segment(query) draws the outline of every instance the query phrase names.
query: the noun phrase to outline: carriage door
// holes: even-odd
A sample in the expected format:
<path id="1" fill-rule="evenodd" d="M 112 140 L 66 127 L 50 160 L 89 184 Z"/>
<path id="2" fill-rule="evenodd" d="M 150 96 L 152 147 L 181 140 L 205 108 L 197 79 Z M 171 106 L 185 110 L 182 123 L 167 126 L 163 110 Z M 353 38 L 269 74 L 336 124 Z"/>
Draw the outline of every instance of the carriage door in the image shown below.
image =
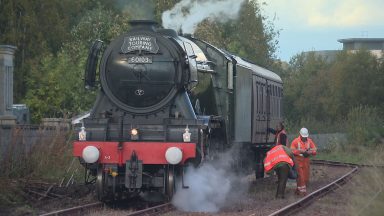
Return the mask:
<path id="1" fill-rule="evenodd" d="M 269 98 L 267 95 L 267 81 L 263 78 L 253 75 L 253 84 L 252 89 L 253 87 L 252 96 L 253 100 L 252 109 L 252 143 L 259 144 L 265 143 L 267 134 L 268 118 L 268 114 L 267 110 L 269 107 Z"/>
<path id="2" fill-rule="evenodd" d="M 273 89 L 272 91 L 273 86 L 271 81 L 267 81 L 266 84 L 267 88 L 266 89 L 266 114 L 267 122 L 266 120 L 267 128 L 275 128 L 277 122 L 273 121 L 274 119 L 274 111 L 275 107 L 274 102 Z M 274 135 L 267 133 L 265 138 L 265 142 L 269 143 L 273 143 L 274 141 Z"/>

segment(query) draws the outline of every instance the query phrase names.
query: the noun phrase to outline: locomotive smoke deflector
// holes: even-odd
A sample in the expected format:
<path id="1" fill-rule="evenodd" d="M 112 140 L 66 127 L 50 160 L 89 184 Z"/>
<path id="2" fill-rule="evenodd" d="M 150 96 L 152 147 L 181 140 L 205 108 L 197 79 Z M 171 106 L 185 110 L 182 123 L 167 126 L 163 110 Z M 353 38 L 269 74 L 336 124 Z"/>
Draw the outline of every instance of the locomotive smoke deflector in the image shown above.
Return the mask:
<path id="1" fill-rule="evenodd" d="M 102 48 L 103 42 L 100 40 L 96 40 L 90 49 L 88 57 L 84 76 L 85 88 L 88 89 L 94 88 L 96 83 L 96 70 L 98 62 L 98 60 L 101 48 Z"/>

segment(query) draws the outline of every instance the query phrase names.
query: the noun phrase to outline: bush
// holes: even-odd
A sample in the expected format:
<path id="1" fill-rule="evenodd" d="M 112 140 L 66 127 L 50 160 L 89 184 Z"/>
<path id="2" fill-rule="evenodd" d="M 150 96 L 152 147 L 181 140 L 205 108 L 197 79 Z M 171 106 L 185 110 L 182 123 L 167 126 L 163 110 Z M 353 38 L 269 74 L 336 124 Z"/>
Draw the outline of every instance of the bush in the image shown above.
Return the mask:
<path id="1" fill-rule="evenodd" d="M 2 161 L 3 166 L 0 167 L 0 177 L 12 179 L 17 179 L 21 178 L 28 179 L 44 179 L 48 181 L 56 181 L 64 177 L 65 173 L 73 158 L 72 154 L 71 139 L 72 130 L 70 130 L 53 127 L 39 127 L 27 128 L 13 128 L 8 148 Z"/>
<path id="2" fill-rule="evenodd" d="M 379 144 L 384 134 L 383 119 L 380 115 L 377 108 L 374 108 L 366 106 L 359 106 L 354 108 L 348 113 L 347 118 L 347 133 L 348 139 L 350 144 L 355 145 L 359 145 L 370 146 Z"/>

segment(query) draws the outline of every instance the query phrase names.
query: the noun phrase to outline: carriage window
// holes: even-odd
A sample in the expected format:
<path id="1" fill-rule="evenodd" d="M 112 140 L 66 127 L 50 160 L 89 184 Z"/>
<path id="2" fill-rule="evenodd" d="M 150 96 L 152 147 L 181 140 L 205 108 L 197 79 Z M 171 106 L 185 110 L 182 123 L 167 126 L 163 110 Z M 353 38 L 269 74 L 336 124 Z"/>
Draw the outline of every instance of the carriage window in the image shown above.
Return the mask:
<path id="1" fill-rule="evenodd" d="M 276 96 L 278 96 L 278 90 L 277 86 L 274 86 L 275 97 Z"/>

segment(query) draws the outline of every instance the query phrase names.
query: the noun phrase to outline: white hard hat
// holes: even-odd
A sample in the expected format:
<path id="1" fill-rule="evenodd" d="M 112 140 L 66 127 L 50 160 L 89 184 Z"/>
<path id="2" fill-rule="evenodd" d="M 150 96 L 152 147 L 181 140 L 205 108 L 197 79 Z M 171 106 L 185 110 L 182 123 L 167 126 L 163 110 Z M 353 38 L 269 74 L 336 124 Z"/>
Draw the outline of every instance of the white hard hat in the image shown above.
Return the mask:
<path id="1" fill-rule="evenodd" d="M 303 137 L 308 137 L 309 135 L 308 129 L 306 128 L 301 128 L 299 133 L 301 133 L 299 134 Z"/>

